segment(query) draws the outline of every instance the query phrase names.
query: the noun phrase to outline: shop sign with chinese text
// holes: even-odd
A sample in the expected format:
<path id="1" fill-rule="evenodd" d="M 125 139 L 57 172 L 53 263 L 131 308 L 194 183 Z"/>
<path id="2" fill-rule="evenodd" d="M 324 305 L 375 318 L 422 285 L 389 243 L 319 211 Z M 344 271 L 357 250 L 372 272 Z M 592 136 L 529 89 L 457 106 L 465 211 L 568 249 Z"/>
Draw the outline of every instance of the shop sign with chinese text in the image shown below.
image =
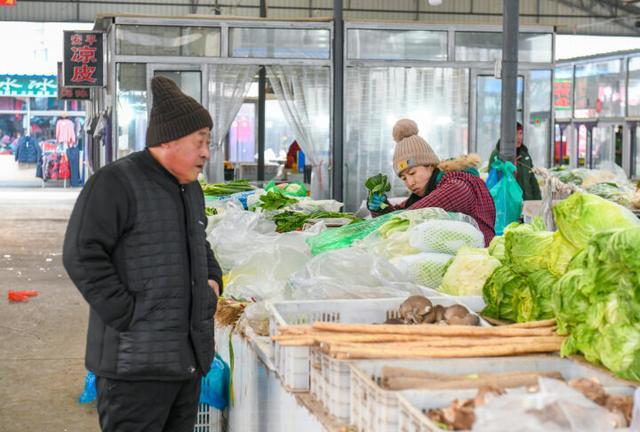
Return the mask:
<path id="1" fill-rule="evenodd" d="M 58 80 L 58 99 L 65 100 L 90 100 L 90 88 L 84 87 L 66 87 L 62 85 L 62 63 L 58 62 L 57 66 Z"/>
<path id="2" fill-rule="evenodd" d="M 57 97 L 57 81 L 56 76 L 42 75 L 0 75 L 0 96 L 5 97 Z"/>
<path id="3" fill-rule="evenodd" d="M 87 31 L 64 31 L 63 84 L 66 87 L 102 87 L 104 83 L 103 35 L 101 32 Z"/>

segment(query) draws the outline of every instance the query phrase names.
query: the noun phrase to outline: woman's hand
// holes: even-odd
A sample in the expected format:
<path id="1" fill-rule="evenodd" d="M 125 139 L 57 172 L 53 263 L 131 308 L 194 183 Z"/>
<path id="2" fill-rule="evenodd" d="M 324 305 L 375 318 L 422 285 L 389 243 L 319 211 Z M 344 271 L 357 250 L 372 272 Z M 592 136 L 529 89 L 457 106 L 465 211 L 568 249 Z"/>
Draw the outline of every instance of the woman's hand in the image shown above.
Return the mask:
<path id="1" fill-rule="evenodd" d="M 387 201 L 386 195 L 377 193 L 373 193 L 368 201 L 367 206 L 370 211 L 379 211 L 382 209 L 382 205 Z"/>

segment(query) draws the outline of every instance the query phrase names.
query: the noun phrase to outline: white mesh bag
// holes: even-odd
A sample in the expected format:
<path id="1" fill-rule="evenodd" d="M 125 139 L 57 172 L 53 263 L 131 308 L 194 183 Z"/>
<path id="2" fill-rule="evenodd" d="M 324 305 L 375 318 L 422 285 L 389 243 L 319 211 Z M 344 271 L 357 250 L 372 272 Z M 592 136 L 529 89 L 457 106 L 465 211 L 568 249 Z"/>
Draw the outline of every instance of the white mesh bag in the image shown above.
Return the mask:
<path id="1" fill-rule="evenodd" d="M 429 288 L 436 289 L 440 286 L 447 265 L 452 255 L 440 253 L 430 253 L 426 252 L 402 257 L 391 260 L 392 264 L 411 281 Z"/>
<path id="2" fill-rule="evenodd" d="M 411 228 L 409 235 L 410 239 L 410 244 L 412 247 L 425 252 L 434 252 L 454 255 L 461 248 L 465 246 L 469 247 L 484 248 L 484 237 L 481 231 L 473 225 L 465 222 L 453 220 L 430 220 Z"/>

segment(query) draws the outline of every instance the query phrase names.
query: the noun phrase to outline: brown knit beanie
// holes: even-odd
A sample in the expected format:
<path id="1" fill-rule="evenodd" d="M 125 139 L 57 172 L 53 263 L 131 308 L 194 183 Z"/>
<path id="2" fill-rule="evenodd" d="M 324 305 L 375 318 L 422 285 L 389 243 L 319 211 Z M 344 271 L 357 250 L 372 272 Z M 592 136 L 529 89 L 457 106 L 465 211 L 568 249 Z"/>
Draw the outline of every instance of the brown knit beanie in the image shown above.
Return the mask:
<path id="1" fill-rule="evenodd" d="M 395 125 L 393 129 L 393 137 L 396 142 L 393 159 L 393 168 L 398 177 L 403 170 L 417 166 L 435 166 L 439 163 L 439 159 L 431 147 L 422 137 L 418 136 L 418 126 L 413 120 L 407 119 L 401 119 Z"/>
<path id="2" fill-rule="evenodd" d="M 146 137 L 146 147 L 152 147 L 178 139 L 205 127 L 211 129 L 213 125 L 212 118 L 207 110 L 193 98 L 183 93 L 173 80 L 162 76 L 152 78 L 151 86 L 153 95 L 153 102 Z"/>

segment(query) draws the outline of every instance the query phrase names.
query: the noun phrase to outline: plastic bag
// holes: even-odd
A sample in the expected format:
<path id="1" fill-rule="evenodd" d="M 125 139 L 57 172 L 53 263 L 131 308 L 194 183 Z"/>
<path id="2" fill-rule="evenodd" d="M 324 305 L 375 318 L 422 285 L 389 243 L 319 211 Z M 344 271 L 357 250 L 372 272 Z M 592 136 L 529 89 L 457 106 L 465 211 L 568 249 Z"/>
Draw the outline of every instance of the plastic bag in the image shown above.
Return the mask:
<path id="1" fill-rule="evenodd" d="M 493 168 L 489 169 L 489 173 L 485 183 L 487 187 L 489 190 L 495 186 L 498 182 L 500 180 L 500 176 L 497 170 Z"/>
<path id="2" fill-rule="evenodd" d="M 88 372 L 85 378 L 85 382 L 83 391 L 79 398 L 79 402 L 82 404 L 86 404 L 95 401 L 97 397 L 96 382 L 96 377 L 93 372 L 89 371 Z"/>
<path id="3" fill-rule="evenodd" d="M 304 184 L 305 183 L 297 182 L 284 183 L 277 185 L 272 180 L 263 188 L 268 192 L 272 190 L 277 190 L 281 191 L 284 195 L 288 196 L 305 197 L 308 195 L 308 192 Z"/>
<path id="4" fill-rule="evenodd" d="M 334 229 L 330 229 L 314 237 L 308 239 L 307 242 L 311 249 L 311 253 L 315 255 L 332 250 L 350 247 L 355 242 L 363 239 L 372 233 L 394 216 L 397 212 L 394 212 L 372 219 L 365 220 Z"/>
<path id="5" fill-rule="evenodd" d="M 362 248 L 352 248 L 330 251 L 317 256 L 307 263 L 304 268 L 291 275 L 286 292 L 286 298 L 297 300 L 347 299 L 393 297 L 407 297 L 414 294 L 422 294 L 420 287 L 415 284 L 411 283 L 384 258 L 373 254 Z"/>
<path id="6" fill-rule="evenodd" d="M 455 220 L 429 220 L 411 229 L 409 234 L 410 238 L 410 245 L 415 248 L 425 252 L 433 252 L 454 255 L 461 247 L 473 247 L 480 248 L 484 247 L 484 237 L 482 233 L 479 229 L 468 223 Z"/>
<path id="7" fill-rule="evenodd" d="M 496 209 L 496 216 L 495 229 L 496 235 L 502 235 L 505 227 L 511 223 L 519 220 L 522 213 L 523 193 L 514 175 L 516 168 L 511 162 L 504 162 L 500 160 L 493 161 L 492 168 L 502 173 L 502 177 L 494 187 L 490 189 L 490 193 L 494 201 Z"/>
<path id="8" fill-rule="evenodd" d="M 439 253 L 419 253 L 419 254 L 402 257 L 392 260 L 391 263 L 404 275 L 412 282 L 434 289 L 436 289 L 440 286 L 448 264 L 453 257 L 452 255 Z"/>
<path id="9" fill-rule="evenodd" d="M 210 369 L 206 376 L 201 379 L 200 403 L 205 403 L 219 410 L 224 410 L 229 404 L 229 387 L 231 375 L 229 365 L 216 353 L 211 365 Z"/>
<path id="10" fill-rule="evenodd" d="M 539 378 L 539 391 L 535 393 L 529 393 L 523 388 L 507 390 L 507 394 L 499 397 L 492 398 L 475 410 L 476 419 L 472 431 L 495 432 L 510 432 L 514 431 L 525 432 L 601 432 L 614 431 L 615 416 L 611 412 L 589 400 L 582 394 L 561 381 L 544 378 Z"/>

